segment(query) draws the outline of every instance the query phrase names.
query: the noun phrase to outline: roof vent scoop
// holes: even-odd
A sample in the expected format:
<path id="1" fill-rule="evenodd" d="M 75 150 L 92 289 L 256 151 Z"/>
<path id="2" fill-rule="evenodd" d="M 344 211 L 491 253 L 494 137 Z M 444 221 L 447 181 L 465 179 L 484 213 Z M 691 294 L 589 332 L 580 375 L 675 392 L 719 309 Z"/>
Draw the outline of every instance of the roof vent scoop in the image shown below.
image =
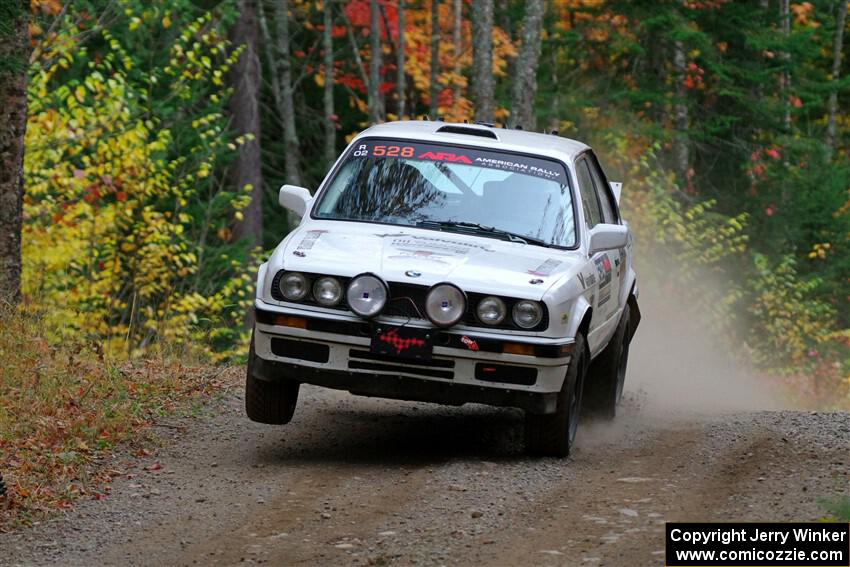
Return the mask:
<path id="1" fill-rule="evenodd" d="M 488 130 L 461 125 L 447 125 L 439 128 L 436 132 L 439 133 L 447 133 L 477 136 L 497 140 L 498 138 L 495 133 Z"/>

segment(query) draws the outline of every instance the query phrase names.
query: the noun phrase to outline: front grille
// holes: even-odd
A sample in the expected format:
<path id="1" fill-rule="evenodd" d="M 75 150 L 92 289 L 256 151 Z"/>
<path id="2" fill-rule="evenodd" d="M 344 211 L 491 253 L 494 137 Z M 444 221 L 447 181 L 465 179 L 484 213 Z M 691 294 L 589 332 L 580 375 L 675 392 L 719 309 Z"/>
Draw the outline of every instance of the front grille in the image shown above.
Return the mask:
<path id="1" fill-rule="evenodd" d="M 412 320 L 426 320 L 425 307 L 425 298 L 430 287 L 402 282 L 387 282 L 389 289 L 389 298 L 382 314 L 388 316 L 402 317 Z M 462 320 L 465 325 L 489 329 L 524 330 L 531 332 L 537 332 L 545 330 L 549 324 L 549 317 L 545 304 L 543 304 L 543 317 L 539 325 L 531 329 L 521 329 L 513 323 L 511 315 L 512 307 L 521 299 L 499 296 L 506 305 L 507 315 L 501 325 L 485 325 L 478 320 L 475 310 L 479 302 L 491 294 L 467 293 L 468 304 L 467 311 Z M 279 301 L 287 301 L 282 295 L 279 289 L 279 282 L 285 271 L 281 270 L 274 276 L 271 287 L 271 293 L 273 298 Z M 341 303 L 331 308 L 338 310 L 350 310 L 343 296 Z M 310 281 L 310 284 L 324 274 L 304 273 Z M 351 278 L 335 276 L 345 289 Z M 304 302 L 317 305 L 310 292 Z"/>
<path id="2" fill-rule="evenodd" d="M 388 282 L 390 296 L 383 313 L 384 315 L 406 317 L 412 319 L 426 319 L 425 310 L 425 298 L 429 287 L 398 282 Z"/>
<path id="3" fill-rule="evenodd" d="M 398 282 L 389 282 L 390 298 L 384 311 L 384 315 L 393 315 L 418 319 L 425 319 L 425 298 L 430 287 Z M 521 299 L 499 296 L 505 303 L 507 315 L 504 321 L 498 325 L 485 325 L 478 320 L 475 310 L 479 302 L 490 294 L 471 293 L 467 292 L 468 305 L 466 314 L 462 320 L 465 325 L 484 328 L 516 330 L 520 328 L 513 323 L 511 316 L 512 307 Z M 549 325 L 548 314 L 545 304 L 543 304 L 544 312 L 541 322 L 535 327 L 527 330 L 532 332 L 545 330 Z"/>

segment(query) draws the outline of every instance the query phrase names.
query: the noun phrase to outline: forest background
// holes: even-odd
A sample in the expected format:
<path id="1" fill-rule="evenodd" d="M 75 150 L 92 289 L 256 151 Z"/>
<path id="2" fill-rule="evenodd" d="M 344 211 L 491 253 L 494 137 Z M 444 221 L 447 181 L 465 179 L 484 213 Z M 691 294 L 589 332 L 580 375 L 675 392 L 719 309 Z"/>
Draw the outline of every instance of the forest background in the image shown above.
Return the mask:
<path id="1" fill-rule="evenodd" d="M 128 415 L 142 422 L 178 398 L 206 391 L 188 376 L 209 376 L 211 366 L 242 360 L 247 349 L 246 313 L 251 304 L 256 266 L 293 225 L 277 204 L 277 190 L 284 182 L 315 189 L 347 141 L 371 123 L 412 118 L 479 121 L 578 138 L 596 147 L 610 178 L 625 181 L 622 206 L 638 236 L 642 286 L 683 304 L 715 331 L 728 349 L 799 404 L 846 408 L 850 400 L 850 73 L 845 64 L 848 3 L 844 0 L 665 0 L 345 0 L 0 0 L 0 293 L 2 297 L 0 441 L 6 467 L 15 468 L 11 448 L 40 431 L 44 459 L 56 465 L 55 442 L 83 454 L 122 439 Z M 67 422 L 58 430 L 14 416 L 22 406 Z"/>

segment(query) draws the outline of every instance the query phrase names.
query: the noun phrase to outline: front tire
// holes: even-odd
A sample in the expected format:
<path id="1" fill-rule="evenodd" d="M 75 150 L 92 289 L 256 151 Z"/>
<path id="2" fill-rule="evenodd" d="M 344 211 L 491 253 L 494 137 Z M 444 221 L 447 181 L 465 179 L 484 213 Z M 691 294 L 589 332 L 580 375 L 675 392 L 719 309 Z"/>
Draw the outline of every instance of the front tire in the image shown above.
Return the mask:
<path id="1" fill-rule="evenodd" d="M 556 412 L 552 414 L 535 414 L 527 413 L 525 429 L 526 449 L 529 454 L 540 456 L 567 457 L 575 440 L 581 407 L 584 382 L 589 359 L 583 335 L 577 333 L 572 358 L 561 390 L 558 395 Z"/>
<path id="2" fill-rule="evenodd" d="M 585 394 L 586 409 L 595 417 L 607 420 L 613 420 L 616 416 L 618 406 L 622 398 L 629 352 L 629 334 L 630 317 L 628 309 L 625 309 L 614 335 L 605 349 L 593 362 L 590 372 Z"/>
<path id="3" fill-rule="evenodd" d="M 258 379 L 252 374 L 256 363 L 256 356 L 254 348 L 254 340 L 252 335 L 248 359 L 245 394 L 245 407 L 247 416 L 254 422 L 278 425 L 289 423 L 293 416 L 297 403 L 301 383 L 285 379 L 267 380 Z"/>

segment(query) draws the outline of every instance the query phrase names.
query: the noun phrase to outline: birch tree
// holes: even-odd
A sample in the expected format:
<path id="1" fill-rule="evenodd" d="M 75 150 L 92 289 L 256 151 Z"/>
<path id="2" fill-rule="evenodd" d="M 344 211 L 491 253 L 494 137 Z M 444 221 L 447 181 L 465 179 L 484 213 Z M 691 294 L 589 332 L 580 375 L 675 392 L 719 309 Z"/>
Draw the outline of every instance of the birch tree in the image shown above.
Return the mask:
<path id="1" fill-rule="evenodd" d="M 684 82 L 686 67 L 686 54 L 682 40 L 675 40 L 673 44 L 674 90 L 674 136 L 673 141 L 674 167 L 681 183 L 687 179 L 689 168 L 688 124 L 689 120 Z"/>
<path id="2" fill-rule="evenodd" d="M 374 124 L 381 122 L 383 118 L 383 108 L 380 90 L 380 72 L 382 57 L 380 15 L 378 0 L 370 0 L 369 4 L 370 22 L 370 59 L 368 89 L 368 96 L 369 118 L 371 123 Z"/>
<path id="3" fill-rule="evenodd" d="M 231 31 L 231 38 L 234 44 L 244 48 L 230 76 L 233 90 L 229 105 L 231 116 L 231 128 L 237 136 L 246 135 L 246 140 L 238 149 L 231 172 L 232 180 L 239 191 L 250 185 L 251 202 L 243 211 L 243 220 L 234 226 L 234 235 L 236 239 L 248 238 L 253 246 L 261 246 L 263 231 L 262 208 L 263 182 L 260 138 L 259 87 L 261 78 L 257 47 L 258 41 L 257 0 L 238 0 L 238 17 Z"/>
<path id="4" fill-rule="evenodd" d="M 461 95 L 461 86 L 457 79 L 462 76 L 461 57 L 463 48 L 462 37 L 462 30 L 463 16 L 462 7 L 463 5 L 462 0 L 454 0 L 453 7 L 453 38 L 454 60 L 454 70 L 455 80 L 453 92 L 453 101 L 457 101 Z"/>
<path id="5" fill-rule="evenodd" d="M 475 108 L 474 116 L 476 121 L 494 122 L 495 112 L 495 106 L 494 95 L 495 85 L 493 73 L 493 0 L 472 0 L 472 13 L 471 17 L 473 40 L 472 98 Z"/>
<path id="6" fill-rule="evenodd" d="M 334 105 L 334 74 L 333 70 L 334 59 L 332 29 L 333 25 L 333 4 L 331 0 L 325 0 L 323 22 L 324 75 L 323 98 L 324 107 L 325 147 L 325 161 L 328 167 L 332 165 L 336 157 L 336 121 Z"/>
<path id="7" fill-rule="evenodd" d="M 528 129 L 534 129 L 536 124 L 534 106 L 537 89 L 537 73 L 541 51 L 541 30 L 545 6 L 544 0 L 528 0 L 526 3 L 521 32 L 522 42 L 516 62 L 515 69 L 511 110 L 514 123 L 519 124 Z"/>
<path id="8" fill-rule="evenodd" d="M 285 175 L 287 183 L 301 186 L 301 178 L 299 161 L 300 145 L 296 128 L 292 81 L 292 70 L 290 48 L 289 13 L 288 0 L 276 0 L 277 48 L 278 80 L 280 87 L 279 106 L 278 110 L 281 119 L 284 143 L 284 153 Z"/>
<path id="9" fill-rule="evenodd" d="M 397 85 L 398 107 L 398 118 L 403 119 L 406 112 L 406 83 L 405 60 L 405 0 L 399 0 L 397 11 L 398 40 L 397 57 Z"/>
<path id="10" fill-rule="evenodd" d="M 27 64 L 29 52 L 28 12 L 29 0 L 8 0 L 0 4 L 0 301 L 16 302 L 20 294 L 21 262 L 21 239 L 24 139 L 27 115 Z"/>
<path id="11" fill-rule="evenodd" d="M 828 104 L 828 119 L 826 141 L 827 146 L 831 151 L 834 146 L 836 134 L 836 119 L 838 107 L 838 84 L 840 77 L 842 53 L 843 49 L 843 35 L 848 9 L 848 4 L 850 4 L 847 0 L 840 0 L 836 22 L 836 28 L 833 49 L 833 59 L 832 66 L 831 81 L 834 87 L 830 94 Z"/>
<path id="12" fill-rule="evenodd" d="M 439 45 L 440 41 L 439 8 L 439 0 L 431 0 L 431 54 L 430 77 L 430 115 L 432 119 L 437 119 L 439 110 L 438 105 L 439 86 L 438 82 L 439 76 Z"/>

